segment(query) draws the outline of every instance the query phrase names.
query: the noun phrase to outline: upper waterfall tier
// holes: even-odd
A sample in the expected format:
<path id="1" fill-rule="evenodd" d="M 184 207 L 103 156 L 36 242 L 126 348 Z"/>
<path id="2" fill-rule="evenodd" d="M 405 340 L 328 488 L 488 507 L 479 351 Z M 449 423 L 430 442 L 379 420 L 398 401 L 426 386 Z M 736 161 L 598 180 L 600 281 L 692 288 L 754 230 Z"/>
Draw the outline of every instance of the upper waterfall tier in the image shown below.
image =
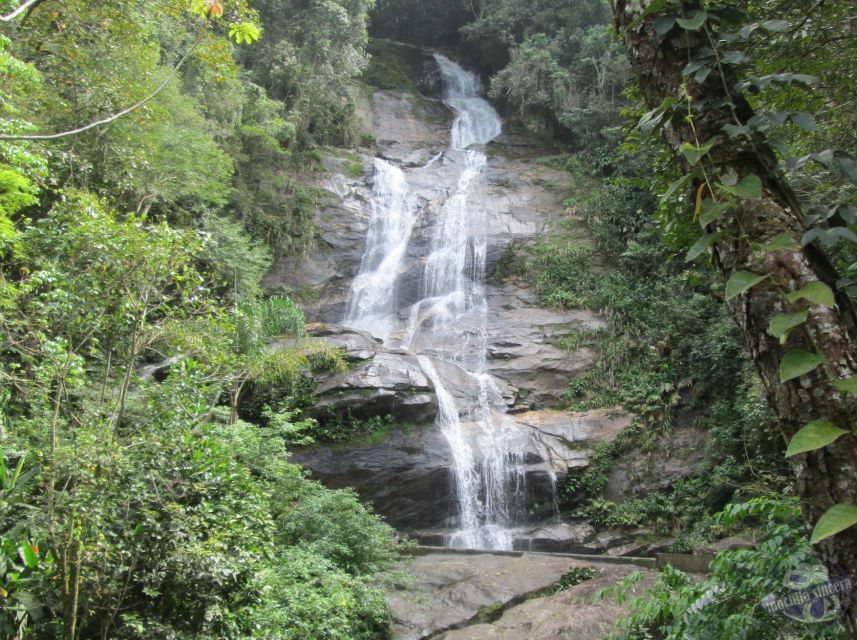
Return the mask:
<path id="1" fill-rule="evenodd" d="M 445 81 L 445 100 L 456 113 L 456 119 L 452 127 L 451 149 L 464 150 L 472 144 L 487 144 L 501 133 L 502 123 L 496 111 L 482 96 L 482 88 L 480 80 L 475 74 L 464 69 L 441 54 L 434 54 Z"/>

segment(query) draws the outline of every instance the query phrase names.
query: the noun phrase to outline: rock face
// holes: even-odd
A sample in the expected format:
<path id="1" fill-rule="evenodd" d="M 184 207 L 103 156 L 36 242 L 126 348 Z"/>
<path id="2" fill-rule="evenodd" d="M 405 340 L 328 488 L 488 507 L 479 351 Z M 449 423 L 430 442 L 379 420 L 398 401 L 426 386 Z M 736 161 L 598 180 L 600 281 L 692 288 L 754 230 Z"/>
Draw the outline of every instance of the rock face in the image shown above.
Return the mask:
<path id="1" fill-rule="evenodd" d="M 677 480 L 698 474 L 701 468 L 707 434 L 701 430 L 679 424 L 673 433 L 659 437 L 657 444 L 648 452 L 636 450 L 621 459 L 612 467 L 605 492 L 607 499 L 617 502 L 643 496 L 652 492 L 668 489 Z"/>
<path id="2" fill-rule="evenodd" d="M 452 516 L 453 500 L 450 467 L 451 456 L 447 442 L 439 431 L 430 424 L 410 431 L 393 430 L 382 444 L 367 446 L 327 446 L 294 452 L 292 461 L 311 469 L 315 477 L 331 488 L 354 487 L 360 496 L 373 504 L 376 511 L 384 515 L 392 526 L 404 531 L 435 526 L 448 520 Z"/>
<path id="3" fill-rule="evenodd" d="M 597 589 L 613 584 L 632 571 L 644 571 L 643 587 L 652 583 L 654 573 L 632 565 L 591 563 L 570 558 L 526 553 L 519 556 L 484 554 L 431 554 L 413 559 L 403 568 L 414 576 L 414 580 L 389 593 L 387 600 L 394 620 L 393 635 L 396 640 L 417 640 L 434 637 L 450 640 L 482 640 L 490 638 L 513 640 L 545 640 L 559 638 L 600 639 L 608 635 L 615 620 L 626 611 L 608 599 L 593 605 L 591 595 Z M 591 579 L 557 593 L 550 593 L 563 576 L 571 570 L 590 568 L 596 573 Z M 499 617 L 494 623 L 483 619 L 492 617 Z"/>
<path id="4" fill-rule="evenodd" d="M 456 402 L 465 407 L 485 391 L 485 381 L 450 361 L 444 349 L 458 349 L 460 345 L 437 342 L 431 331 L 417 331 L 413 344 L 405 341 L 409 322 L 432 323 L 431 311 L 423 313 L 416 304 L 425 297 L 423 275 L 440 211 L 458 187 L 466 161 L 461 151 L 448 152 L 453 113 L 438 97 L 438 70 L 428 55 L 419 83 L 425 94 L 353 89 L 361 129 L 377 141 L 374 154 L 401 167 L 417 213 L 394 282 L 395 309 L 388 345 L 364 332 L 339 326 L 346 314 L 351 283 L 360 271 L 372 211 L 373 157 L 361 155 L 362 173 L 355 176 L 355 156 L 349 152 L 329 152 L 317 184 L 328 193 L 316 214 L 317 246 L 306 256 L 280 259 L 266 278 L 268 287 L 287 290 L 303 307 L 311 335 L 341 349 L 349 365 L 347 371 L 327 375 L 318 380 L 316 400 L 306 415 L 322 420 L 346 413 L 359 419 L 390 415 L 404 428 L 394 429 L 384 442 L 320 447 L 299 452 L 293 457 L 331 487 L 352 486 L 396 527 L 409 532 L 455 526 L 450 446 L 434 421 L 438 412 L 437 392 L 415 353 L 428 358 Z M 545 516 L 550 515 L 556 489 L 570 469 L 586 466 L 595 446 L 612 440 L 629 422 L 628 417 L 608 410 L 576 414 L 552 410 L 573 378 L 586 374 L 596 355 L 586 348 L 562 349 L 561 337 L 604 329 L 604 319 L 587 310 L 556 311 L 540 307 L 537 294 L 526 283 L 500 282 L 491 276 L 509 247 L 535 242 L 562 209 L 570 174 L 531 161 L 552 152 L 529 138 L 504 134 L 484 147 L 489 160 L 467 196 L 485 212 L 485 304 L 460 317 L 463 335 L 472 335 L 487 355 L 479 375 L 487 376 L 499 400 L 490 407 L 494 419 L 514 432 L 514 453 L 522 455 L 526 506 L 540 504 Z M 585 538 L 577 524 L 535 532 L 522 530 L 516 544 L 522 548 L 580 548 Z M 462 428 L 473 436 L 481 427 L 476 416 L 461 414 Z M 406 344 L 408 350 L 391 347 Z"/>
<path id="5" fill-rule="evenodd" d="M 324 416 L 328 411 L 342 413 L 348 410 L 357 418 L 366 418 L 377 415 L 393 415 L 404 421 L 422 423 L 432 420 L 438 411 L 433 389 L 415 357 L 404 352 L 385 351 L 378 352 L 364 363 L 344 373 L 327 378 L 316 389 L 316 400 L 313 406 L 304 412 L 310 417 Z"/>
<path id="6" fill-rule="evenodd" d="M 451 477 L 451 453 L 445 437 L 433 422 L 427 421 L 407 431 L 395 430 L 383 442 L 372 444 L 353 443 L 344 445 L 318 447 L 294 453 L 293 461 L 303 465 L 329 487 L 352 487 L 394 526 L 423 540 L 439 545 L 444 533 L 437 528 L 454 526 Z M 585 467 L 596 445 L 612 440 L 631 420 L 626 414 L 605 410 L 577 413 L 544 410 L 506 416 L 519 423 L 521 435 L 517 448 L 522 453 L 525 463 L 524 489 L 528 504 L 546 505 L 549 515 L 556 485 L 561 484 L 570 468 Z M 407 390 L 397 397 L 388 377 L 385 382 L 377 381 L 378 387 L 366 387 L 364 395 L 349 396 L 349 388 L 322 393 L 320 401 L 339 399 L 354 412 L 359 408 L 369 409 L 383 401 L 385 410 L 395 413 L 396 402 L 400 402 L 398 416 L 402 418 L 415 410 L 429 411 L 437 408 L 429 400 L 422 406 L 404 404 L 408 398 L 418 398 L 424 395 L 433 402 L 433 394 Z M 582 539 L 579 530 L 565 539 L 559 537 L 559 528 L 553 531 L 554 540 L 550 543 L 530 542 L 533 538 L 546 540 L 549 535 L 546 531 L 534 536 L 521 529 L 517 547 L 535 550 L 598 551 L 599 545 Z M 327 384 L 324 389 L 337 389 L 336 384 L 349 384 L 356 369 Z M 569 525 L 562 531 L 571 532 L 575 525 Z M 378 397 L 379 390 L 390 394 Z M 414 371 L 414 381 L 420 381 Z"/>

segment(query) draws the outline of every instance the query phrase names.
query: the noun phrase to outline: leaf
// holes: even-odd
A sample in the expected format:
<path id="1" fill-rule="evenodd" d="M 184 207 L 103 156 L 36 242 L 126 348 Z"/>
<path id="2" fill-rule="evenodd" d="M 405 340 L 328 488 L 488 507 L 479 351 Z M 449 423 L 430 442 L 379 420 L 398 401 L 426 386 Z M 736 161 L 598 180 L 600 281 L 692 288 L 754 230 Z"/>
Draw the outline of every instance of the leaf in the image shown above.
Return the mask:
<path id="1" fill-rule="evenodd" d="M 695 220 L 699 215 L 701 210 L 703 199 L 704 191 L 706 187 L 705 183 L 701 183 L 697 190 L 695 201 L 694 214 L 693 213 Z"/>
<path id="2" fill-rule="evenodd" d="M 857 506 L 846 503 L 840 503 L 832 507 L 828 510 L 820 517 L 813 530 L 810 541 L 811 544 L 815 544 L 844 530 L 857 523 Z"/>
<path id="3" fill-rule="evenodd" d="M 769 275 L 759 275 L 751 272 L 743 271 L 733 273 L 727 282 L 725 292 L 726 300 L 729 300 L 750 289 L 769 277 Z"/>
<path id="4" fill-rule="evenodd" d="M 788 457 L 814 450 L 827 446 L 843 435 L 850 432 L 825 419 L 818 419 L 809 423 L 802 428 L 794 435 L 789 443 L 785 456 Z"/>
<path id="5" fill-rule="evenodd" d="M 28 568 L 34 568 L 38 566 L 39 559 L 37 554 L 29 544 L 25 544 L 19 548 L 19 553 Z"/>
<path id="6" fill-rule="evenodd" d="M 857 376 L 850 376 L 852 377 L 837 380 L 832 383 L 836 389 L 845 393 L 857 393 Z"/>
<path id="7" fill-rule="evenodd" d="M 830 287 L 824 283 L 819 281 L 811 281 L 797 291 L 787 294 L 786 298 L 790 303 L 794 303 L 799 300 L 804 299 L 814 304 L 833 308 L 835 304 L 834 294 Z"/>
<path id="8" fill-rule="evenodd" d="M 702 68 L 696 73 L 694 77 L 694 81 L 698 84 L 704 83 L 707 78 L 710 75 L 712 68 L 707 66 Z"/>
<path id="9" fill-rule="evenodd" d="M 687 263 L 695 259 L 705 251 L 713 244 L 723 236 L 724 232 L 721 231 L 716 233 L 704 235 L 696 241 L 689 250 L 686 259 Z"/>
<path id="10" fill-rule="evenodd" d="M 805 131 L 814 131 L 816 128 L 816 122 L 812 115 L 804 112 L 795 112 L 790 115 L 790 119 L 796 126 Z"/>
<path id="11" fill-rule="evenodd" d="M 782 33 L 788 30 L 790 25 L 787 21 L 783 20 L 769 20 L 761 23 L 761 27 L 769 31 Z"/>
<path id="12" fill-rule="evenodd" d="M 709 224 L 721 216 L 725 212 L 731 207 L 728 202 L 722 202 L 715 204 L 713 200 L 709 198 L 703 201 L 700 212 L 699 221 L 703 229 Z"/>
<path id="13" fill-rule="evenodd" d="M 731 139 L 739 136 L 748 134 L 750 130 L 748 126 L 744 125 L 740 126 L 728 123 L 723 125 L 723 129 Z"/>
<path id="14" fill-rule="evenodd" d="M 792 349 L 785 354 L 780 364 L 780 381 L 783 382 L 799 377 L 816 369 L 818 366 L 827 362 L 826 357 L 820 354 L 812 353 L 799 349 Z"/>
<path id="15" fill-rule="evenodd" d="M 693 60 L 686 65 L 683 70 L 681 74 L 685 76 L 690 75 L 709 64 L 708 60 Z"/>
<path id="16" fill-rule="evenodd" d="M 730 51 L 725 54 L 721 60 L 722 63 L 732 65 L 737 65 L 749 61 L 749 57 L 741 51 Z"/>
<path id="17" fill-rule="evenodd" d="M 748 40 L 752 33 L 759 27 L 758 23 L 752 23 L 743 27 L 742 27 L 738 34 L 740 38 L 744 40 Z"/>
<path id="18" fill-rule="evenodd" d="M 654 21 L 654 27 L 655 31 L 658 36 L 663 36 L 669 32 L 672 29 L 676 22 L 676 16 L 659 16 Z"/>
<path id="19" fill-rule="evenodd" d="M 805 322 L 808 316 L 809 309 L 787 314 L 777 314 L 771 319 L 769 329 L 771 334 L 777 338 L 784 338 L 791 329 Z"/>
<path id="20" fill-rule="evenodd" d="M 649 16 L 659 12 L 667 6 L 669 0 L 653 0 L 637 18 L 632 23 L 629 27 L 633 27 Z"/>
<path id="21" fill-rule="evenodd" d="M 660 202 L 660 206 L 667 200 L 687 182 L 689 181 L 692 176 L 689 174 L 685 174 L 675 181 L 669 186 L 667 190 L 661 197 Z"/>
<path id="22" fill-rule="evenodd" d="M 773 251 L 787 249 L 798 249 L 799 247 L 790 233 L 786 232 L 782 232 L 771 238 L 767 243 L 760 245 L 760 248 L 766 251 Z"/>
<path id="23" fill-rule="evenodd" d="M 851 182 L 857 186 L 857 162 L 849 155 L 838 150 L 835 154 L 835 159 L 843 175 Z"/>
<path id="24" fill-rule="evenodd" d="M 716 141 L 716 138 L 712 138 L 698 146 L 692 145 L 689 143 L 683 143 L 680 148 L 682 154 L 691 166 L 697 164 L 701 158 L 707 154 L 714 145 Z"/>
<path id="25" fill-rule="evenodd" d="M 811 229 L 802 237 L 802 244 L 805 246 L 812 242 L 813 240 L 818 239 L 826 246 L 834 245 L 840 239 L 847 240 L 853 244 L 857 244 L 857 235 L 849 229 L 845 227 L 834 227 L 829 229 L 823 229 L 817 228 Z"/>
<path id="26" fill-rule="evenodd" d="M 740 198 L 761 199 L 762 195 L 762 185 L 761 180 L 756 174 L 748 174 L 736 185 L 732 186 L 721 182 L 719 185 L 721 189 L 732 195 Z"/>
<path id="27" fill-rule="evenodd" d="M 696 10 L 690 14 L 690 16 L 686 18 L 677 18 L 676 22 L 682 29 L 695 31 L 700 28 L 708 18 L 708 14 L 704 11 Z"/>
<path id="28" fill-rule="evenodd" d="M 666 112 L 662 107 L 658 107 L 643 115 L 637 125 L 640 130 L 646 133 L 650 132 L 658 126 L 664 118 Z"/>

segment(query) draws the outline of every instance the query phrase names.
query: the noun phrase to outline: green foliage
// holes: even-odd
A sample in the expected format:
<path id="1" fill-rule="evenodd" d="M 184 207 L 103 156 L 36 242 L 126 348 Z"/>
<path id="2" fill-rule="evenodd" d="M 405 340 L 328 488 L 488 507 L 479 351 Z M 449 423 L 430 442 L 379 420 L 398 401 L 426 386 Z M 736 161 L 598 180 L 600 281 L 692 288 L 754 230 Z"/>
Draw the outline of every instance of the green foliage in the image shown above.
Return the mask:
<path id="1" fill-rule="evenodd" d="M 385 40 L 372 40 L 368 46 L 369 63 L 362 77 L 363 81 L 369 85 L 378 89 L 403 91 L 417 96 L 419 92 L 416 81 L 423 72 L 424 55 L 420 49 L 399 45 Z"/>
<path id="2" fill-rule="evenodd" d="M 351 122 L 354 106 L 345 89 L 348 80 L 362 72 L 366 65 L 367 23 L 368 12 L 373 4 L 370 0 L 324 0 L 308 4 L 295 0 L 265 0 L 254 4 L 267 30 L 259 44 L 244 51 L 242 59 L 251 72 L 255 82 L 266 89 L 271 97 L 284 102 L 288 121 L 292 124 L 301 143 L 343 143 L 349 141 L 352 132 Z"/>
<path id="3" fill-rule="evenodd" d="M 562 575 L 555 588 L 555 592 L 560 592 L 584 582 L 594 577 L 596 572 L 592 567 L 576 567 Z"/>
<path id="4" fill-rule="evenodd" d="M 761 530 L 761 540 L 756 548 L 720 552 L 711 565 L 709 575 L 700 582 L 670 566 L 664 569 L 654 587 L 636 596 L 634 592 L 639 576 L 629 576 L 620 587 L 603 590 L 599 596 L 611 595 L 631 607 L 632 615 L 619 623 L 612 637 L 618 640 L 655 636 L 667 640 L 677 640 L 691 637 L 711 639 L 745 637 L 772 639 L 793 633 L 803 638 L 823 638 L 836 639 L 846 637 L 839 621 L 809 625 L 766 610 L 760 606 L 768 595 L 783 596 L 789 593 L 783 582 L 788 572 L 801 566 L 818 565 L 804 536 L 796 499 L 773 496 L 757 498 L 748 502 L 729 505 L 717 517 L 722 524 L 732 526 L 751 524 Z"/>
<path id="5" fill-rule="evenodd" d="M 307 638 L 316 638 L 328 640 L 388 640 L 390 620 L 382 593 L 370 585 L 366 579 L 343 572 L 324 556 L 298 548 L 290 548 L 262 570 L 257 579 L 264 587 L 262 599 L 245 613 L 253 637 L 268 640 L 303 640 Z"/>
<path id="6" fill-rule="evenodd" d="M 359 418 L 353 415 L 349 408 L 344 411 L 337 411 L 329 407 L 327 413 L 310 432 L 313 438 L 319 442 L 344 443 L 359 441 L 364 441 L 369 443 L 383 441 L 393 428 L 407 428 L 395 422 L 392 415 L 375 415 L 364 418 Z"/>
<path id="7" fill-rule="evenodd" d="M 329 491 L 318 485 L 307 485 L 306 492 L 302 495 L 300 504 L 283 515 L 277 521 L 278 535 L 286 545 L 301 547 L 328 559 L 338 567 L 354 575 L 370 574 L 385 566 L 396 557 L 393 529 L 371 513 L 370 508 L 361 504 L 352 490 Z"/>

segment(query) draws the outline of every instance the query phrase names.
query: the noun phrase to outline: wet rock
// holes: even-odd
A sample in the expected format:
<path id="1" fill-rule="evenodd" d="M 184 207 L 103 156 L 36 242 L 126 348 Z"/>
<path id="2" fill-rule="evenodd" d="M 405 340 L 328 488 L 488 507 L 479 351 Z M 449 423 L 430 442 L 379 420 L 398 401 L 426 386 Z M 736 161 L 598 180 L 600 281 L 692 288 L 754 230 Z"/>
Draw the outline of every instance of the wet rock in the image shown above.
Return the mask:
<path id="1" fill-rule="evenodd" d="M 414 576 L 414 581 L 389 594 L 387 599 L 394 622 L 393 635 L 398 640 L 415 640 L 428 637 L 433 633 L 467 623 L 482 611 L 503 606 L 550 587 L 572 568 L 587 566 L 584 562 L 568 558 L 523 554 L 517 557 L 505 555 L 475 554 L 469 555 L 435 553 L 415 558 L 405 565 L 406 570 Z"/>
<path id="2" fill-rule="evenodd" d="M 585 347 L 570 351 L 555 346 L 556 340 L 573 333 L 591 333 L 602 329 L 607 325 L 597 314 L 584 310 L 557 311 L 540 307 L 535 292 L 507 282 L 503 285 L 490 287 L 488 301 L 489 314 L 486 328 L 489 358 L 487 366 L 490 373 L 519 389 L 521 396 L 520 407 L 536 408 L 554 405 L 567 389 L 570 380 L 585 373 L 594 361 L 594 353 Z"/>
<path id="3" fill-rule="evenodd" d="M 352 362 L 370 360 L 382 347 L 382 341 L 367 332 L 349 328 L 340 325 L 321 323 L 306 324 L 306 331 L 309 336 L 322 339 L 330 345 L 343 351 L 345 359 Z"/>
<path id="4" fill-rule="evenodd" d="M 517 550 L 531 551 L 574 553 L 587 553 L 592 550 L 585 543 L 596 535 L 595 527 L 586 522 L 577 523 L 551 523 L 532 528 L 524 528 L 513 531 L 513 548 Z"/>
<path id="5" fill-rule="evenodd" d="M 293 452 L 292 461 L 311 470 L 312 476 L 331 488 L 353 487 L 362 499 L 373 504 L 376 511 L 382 514 L 392 526 L 405 531 L 420 527 L 429 528 L 444 522 L 451 516 L 454 509 L 450 466 L 451 454 L 445 439 L 433 425 L 406 430 L 394 429 L 382 443 L 326 446 Z"/>
<path id="6" fill-rule="evenodd" d="M 727 550 L 752 549 L 756 547 L 755 542 L 743 536 L 736 535 L 727 537 L 720 540 L 703 544 L 694 549 L 694 554 L 708 554 L 715 555 L 721 551 Z"/>
<path id="7" fill-rule="evenodd" d="M 611 409 L 598 409 L 585 412 L 569 412 L 553 410 L 541 410 L 515 414 L 511 417 L 528 433 L 530 444 L 529 452 L 537 459 L 547 464 L 556 476 L 563 476 L 572 468 L 580 468 L 588 466 L 590 457 L 597 446 L 614 440 L 622 430 L 630 426 L 631 416 L 616 407 Z"/>
<path id="8" fill-rule="evenodd" d="M 363 363 L 343 373 L 330 375 L 317 386 L 315 403 L 303 412 L 309 417 L 322 417 L 332 411 L 336 413 L 348 411 L 358 419 L 381 415 L 391 415 L 401 420 L 419 423 L 431 421 L 437 413 L 437 405 L 432 385 L 423 372 L 416 357 L 403 352 L 381 351 Z"/>
<path id="9" fill-rule="evenodd" d="M 595 592 L 606 587 L 615 586 L 626 575 L 635 571 L 641 571 L 643 576 L 637 588 L 643 592 L 653 585 L 657 576 L 655 572 L 630 565 L 593 565 L 597 573 L 593 578 L 559 592 L 530 599 L 504 611 L 497 621 L 471 625 L 436 636 L 440 640 L 554 640 L 559 638 L 599 640 L 609 637 L 617 620 L 628 614 L 627 605 L 620 605 L 608 597 L 594 601 L 593 596 Z"/>
<path id="10" fill-rule="evenodd" d="M 452 121 L 452 113 L 441 101 L 417 97 L 403 92 L 387 91 L 375 91 L 373 98 L 374 121 L 377 140 L 377 147 L 381 156 L 405 166 L 423 166 L 433 157 L 448 147 L 450 135 L 450 125 Z"/>

